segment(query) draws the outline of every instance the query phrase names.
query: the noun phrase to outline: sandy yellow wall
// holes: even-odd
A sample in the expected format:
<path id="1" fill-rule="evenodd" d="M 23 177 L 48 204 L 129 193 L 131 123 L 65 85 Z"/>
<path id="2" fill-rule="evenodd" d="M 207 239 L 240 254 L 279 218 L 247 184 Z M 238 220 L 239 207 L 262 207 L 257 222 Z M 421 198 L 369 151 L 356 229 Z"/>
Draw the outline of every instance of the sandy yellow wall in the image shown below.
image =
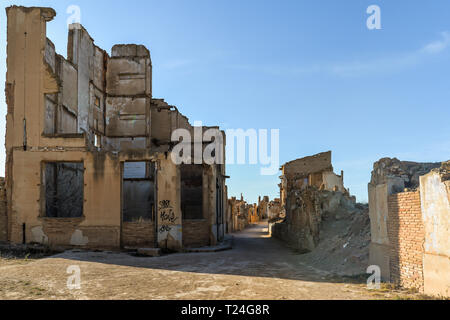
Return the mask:
<path id="1" fill-rule="evenodd" d="M 157 233 L 157 238 L 159 247 L 174 250 L 178 250 L 182 248 L 182 221 L 180 189 L 180 169 L 173 163 L 169 153 L 167 157 L 163 154 L 159 154 L 157 161 L 157 224 L 158 228 Z"/>
<path id="2" fill-rule="evenodd" d="M 437 172 L 433 171 L 428 174 L 420 177 L 420 188 L 422 212 L 422 216 L 425 232 L 423 271 L 424 275 L 424 290 L 426 294 L 447 296 L 450 297 L 450 206 L 449 202 L 450 184 L 441 181 L 441 175 Z"/>
<path id="3" fill-rule="evenodd" d="M 12 205 L 13 215 L 13 231 L 11 241 L 18 243 L 23 241 L 22 224 L 26 223 L 26 242 L 46 242 L 59 245 L 90 245 L 110 247 L 118 247 L 120 238 L 120 188 L 121 180 L 119 160 L 105 154 L 91 153 L 79 151 L 53 152 L 25 152 L 15 150 L 14 155 L 13 176 L 14 176 Z M 83 219 L 60 219 L 40 217 L 43 213 L 41 207 L 42 165 L 44 161 L 59 161 L 74 162 L 83 161 L 85 169 L 84 176 L 84 194 Z M 71 233 L 64 236 L 57 236 L 45 233 L 46 229 L 55 231 L 51 225 L 57 221 L 62 230 L 58 233 Z M 80 241 L 78 234 L 80 230 L 83 234 Z"/>

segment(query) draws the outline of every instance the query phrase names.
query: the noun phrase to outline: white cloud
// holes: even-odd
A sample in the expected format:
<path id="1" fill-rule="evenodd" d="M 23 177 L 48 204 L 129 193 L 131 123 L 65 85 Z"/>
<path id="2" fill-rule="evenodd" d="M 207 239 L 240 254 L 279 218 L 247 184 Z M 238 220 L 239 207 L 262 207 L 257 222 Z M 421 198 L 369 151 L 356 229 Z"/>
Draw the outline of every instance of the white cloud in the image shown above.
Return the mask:
<path id="1" fill-rule="evenodd" d="M 441 53 L 450 46 L 450 33 L 446 31 L 441 33 L 441 39 L 429 43 L 420 49 L 415 51 L 406 53 L 393 55 L 388 57 L 365 61 L 359 61 L 334 65 L 331 70 L 331 72 L 340 76 L 359 76 L 368 74 L 390 72 L 409 67 L 419 64 L 429 56 Z"/>
<path id="2" fill-rule="evenodd" d="M 428 44 L 422 48 L 421 52 L 429 54 L 436 54 L 441 52 L 445 50 L 450 44 L 450 33 L 446 31 L 441 33 L 442 39 L 435 41 L 432 42 Z"/>
<path id="3" fill-rule="evenodd" d="M 229 67 L 241 70 L 261 72 L 277 76 L 295 75 L 304 75 L 322 73 L 327 73 L 343 77 L 356 77 L 368 75 L 393 72 L 407 68 L 412 67 L 421 63 L 431 56 L 441 53 L 450 47 L 450 32 L 446 31 L 440 34 L 441 38 L 425 45 L 420 49 L 410 52 L 393 54 L 378 58 L 362 60 L 356 60 L 348 62 L 322 63 L 304 66 L 268 65 L 231 65 Z"/>

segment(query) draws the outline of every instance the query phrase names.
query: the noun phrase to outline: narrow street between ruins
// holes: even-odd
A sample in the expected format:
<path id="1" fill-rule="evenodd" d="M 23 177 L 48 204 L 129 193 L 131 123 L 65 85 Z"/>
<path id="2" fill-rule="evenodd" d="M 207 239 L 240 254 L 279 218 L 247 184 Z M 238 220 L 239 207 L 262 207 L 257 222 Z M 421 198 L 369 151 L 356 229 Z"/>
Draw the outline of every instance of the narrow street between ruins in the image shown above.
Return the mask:
<path id="1" fill-rule="evenodd" d="M 67 3 L 44 8 L 38 0 L 30 7 L 8 0 L 3 11 L 0 45 L 4 89 L 2 133 L 4 138 L 0 171 L 0 299 L 182 299 L 186 300 L 437 299 L 450 298 L 450 134 L 444 120 L 450 118 L 443 70 L 450 65 L 443 54 L 450 55 L 450 30 L 445 14 L 450 7 L 434 8 L 436 18 L 419 37 L 403 34 L 404 20 L 376 39 L 361 31 L 383 29 L 368 22 L 381 18 L 380 6 L 339 5 L 339 14 L 346 18 L 327 25 L 323 9 L 296 0 L 277 9 L 275 3 L 253 5 L 204 3 L 201 10 L 185 3 L 165 5 L 132 0 L 108 6 Z M 403 10 L 393 5 L 385 7 L 389 17 Z M 422 4 L 415 9 L 418 14 L 433 17 Z M 374 7 L 379 11 L 368 17 L 366 25 L 357 26 Z M 368 99 L 377 87 L 376 99 Z"/>
<path id="2" fill-rule="evenodd" d="M 0 258 L 0 299 L 200 299 L 361 299 L 412 298 L 412 294 L 384 289 L 373 291 L 368 290 L 364 280 L 341 279 L 302 264 L 302 256 L 287 248 L 279 241 L 269 236 L 266 221 L 253 225 L 241 232 L 234 234 L 233 249 L 214 253 L 180 253 L 167 255 L 160 257 L 138 257 L 125 253 L 69 251 L 53 256 L 37 260 L 29 259 L 10 259 Z M 69 275 L 66 270 L 70 266 L 79 266 L 81 271 L 81 288 L 77 290 L 70 290 L 66 287 Z"/>

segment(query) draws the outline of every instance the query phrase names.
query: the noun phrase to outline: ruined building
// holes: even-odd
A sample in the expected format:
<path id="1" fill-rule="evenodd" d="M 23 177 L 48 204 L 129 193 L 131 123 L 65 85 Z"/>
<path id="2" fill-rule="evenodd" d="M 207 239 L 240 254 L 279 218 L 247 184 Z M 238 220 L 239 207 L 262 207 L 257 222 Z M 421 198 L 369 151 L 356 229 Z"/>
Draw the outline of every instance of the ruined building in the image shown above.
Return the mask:
<path id="1" fill-rule="evenodd" d="M 275 199 L 274 201 L 270 201 L 268 196 L 264 196 L 263 198 L 259 197 L 257 204 L 248 204 L 241 194 L 241 199 L 237 200 L 235 196 L 228 200 L 227 211 L 227 233 L 231 233 L 244 230 L 247 227 L 252 224 L 258 223 L 267 219 L 271 216 L 272 218 L 280 216 L 280 208 L 279 199 Z"/>
<path id="2" fill-rule="evenodd" d="M 279 198 L 275 198 L 275 199 L 269 202 L 268 204 L 267 213 L 269 222 L 270 221 L 276 220 L 280 218 L 282 213 L 281 210 L 281 203 Z"/>
<path id="3" fill-rule="evenodd" d="M 273 236 L 283 240 L 293 247 L 301 251 L 307 252 L 312 250 L 318 245 L 320 238 L 320 227 L 322 220 L 322 215 L 327 212 L 333 212 L 342 207 L 354 208 L 355 198 L 349 196 L 348 190 L 344 189 L 343 178 L 343 172 L 339 175 L 334 174 L 331 162 L 331 151 L 292 161 L 285 164 L 281 167 L 282 173 L 280 187 L 281 205 L 285 212 L 285 218 L 282 223 L 277 223 L 270 228 Z"/>
<path id="4" fill-rule="evenodd" d="M 248 223 L 250 224 L 254 224 L 260 221 L 261 220 L 259 215 L 258 212 L 258 208 L 257 204 L 253 204 L 249 206 L 248 211 L 248 216 L 249 220 Z"/>
<path id="5" fill-rule="evenodd" d="M 331 162 L 331 151 L 291 161 L 285 164 L 281 168 L 282 174 L 280 188 L 281 200 L 281 204 L 285 205 L 288 197 L 288 193 L 294 189 L 304 189 L 309 186 L 313 186 L 320 190 L 337 191 L 344 192 L 346 191 L 343 185 L 343 171 L 340 176 L 335 174 Z"/>
<path id="6" fill-rule="evenodd" d="M 369 208 L 371 227 L 370 264 L 379 266 L 383 280 L 392 282 L 404 287 L 417 289 L 424 293 L 433 295 L 450 296 L 450 161 L 442 163 L 425 163 L 403 162 L 396 159 L 384 158 L 374 164 L 371 181 L 368 186 L 369 198 Z"/>
<path id="7" fill-rule="evenodd" d="M 149 51 L 143 45 L 115 45 L 110 54 L 97 46 L 86 30 L 80 24 L 72 24 L 69 29 L 67 59 L 55 52 L 55 47 L 46 36 L 46 27 L 56 14 L 52 8 L 28 8 L 14 6 L 7 8 L 7 68 L 6 87 L 7 111 L 6 146 L 6 183 L 7 217 L 0 217 L 0 226 L 7 224 L 7 239 L 14 243 L 38 243 L 56 247 L 106 248 L 155 247 L 181 251 L 183 247 L 213 245 L 223 237 L 226 202 L 225 181 L 225 166 L 218 164 L 176 164 L 170 159 L 174 145 L 170 140 L 174 129 L 183 128 L 191 132 L 200 130 L 200 134 L 211 128 L 194 128 L 175 107 L 152 97 L 152 64 Z"/>
<path id="8" fill-rule="evenodd" d="M 263 220 L 268 218 L 268 209 L 269 203 L 270 201 L 268 196 L 264 196 L 261 200 L 261 197 L 258 198 L 258 209 L 257 207 L 258 215 L 262 221 Z"/>
<path id="9" fill-rule="evenodd" d="M 232 197 L 231 199 L 228 199 L 227 219 L 228 223 L 227 232 L 231 233 L 244 230 L 250 224 L 251 216 L 251 210 L 253 210 L 254 205 L 249 205 L 244 199 L 242 195 L 240 199 L 236 199 L 236 197 Z"/>

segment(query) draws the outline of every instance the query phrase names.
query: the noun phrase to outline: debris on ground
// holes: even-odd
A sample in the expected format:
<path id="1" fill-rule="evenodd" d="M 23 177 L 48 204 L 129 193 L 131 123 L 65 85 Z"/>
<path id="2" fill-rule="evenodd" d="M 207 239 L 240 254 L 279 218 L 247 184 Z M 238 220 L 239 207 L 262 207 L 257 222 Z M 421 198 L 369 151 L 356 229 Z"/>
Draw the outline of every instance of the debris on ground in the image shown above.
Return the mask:
<path id="1" fill-rule="evenodd" d="M 312 251 L 301 256 L 302 261 L 307 264 L 319 269 L 343 276 L 354 276 L 366 273 L 366 269 L 368 265 L 370 237 L 370 227 L 369 210 L 367 204 L 355 204 L 354 209 L 348 210 L 347 208 L 339 207 L 333 211 L 323 212 L 319 235 L 320 239 L 316 248 Z"/>

